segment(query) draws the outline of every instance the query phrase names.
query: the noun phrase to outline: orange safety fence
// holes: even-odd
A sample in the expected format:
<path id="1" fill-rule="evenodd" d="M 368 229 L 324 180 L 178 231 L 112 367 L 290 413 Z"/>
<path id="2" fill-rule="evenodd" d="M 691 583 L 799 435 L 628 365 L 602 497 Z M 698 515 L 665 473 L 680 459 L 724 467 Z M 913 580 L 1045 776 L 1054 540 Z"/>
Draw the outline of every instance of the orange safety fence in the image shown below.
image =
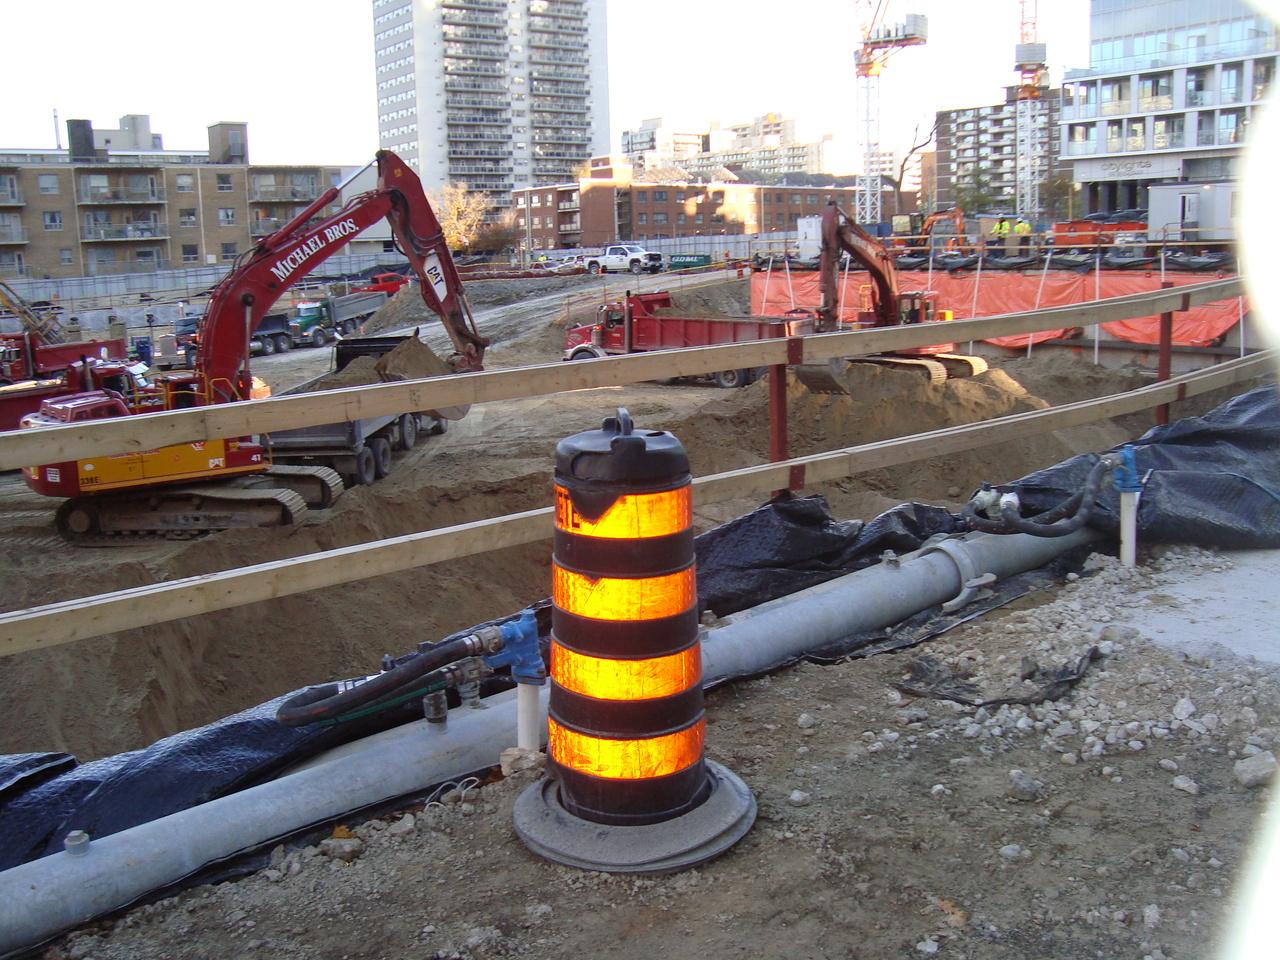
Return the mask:
<path id="1" fill-rule="evenodd" d="M 1023 312 L 1159 290 L 1162 282 L 1158 273 L 1113 272 L 984 273 L 970 272 L 954 275 L 943 272 L 900 271 L 899 288 L 904 291 L 929 289 L 939 293 L 940 309 L 952 311 L 955 320 Z M 778 317 L 793 309 L 816 309 L 821 301 L 818 274 L 812 271 L 768 274 L 762 271 L 752 274 L 752 315 Z M 1173 313 L 1172 340 L 1174 345 L 1209 346 L 1236 324 L 1248 306 L 1246 298 L 1234 298 Z M 1100 328 L 1115 339 L 1152 345 L 1159 342 L 1159 315 L 1103 323 Z M 854 272 L 841 277 L 841 319 L 852 321 L 868 279 L 866 272 Z M 1070 331 L 1061 329 L 987 339 L 996 346 L 1014 348 L 1066 336 Z M 1206 274 L 1166 273 L 1163 279 L 1177 286 L 1205 282 Z"/>

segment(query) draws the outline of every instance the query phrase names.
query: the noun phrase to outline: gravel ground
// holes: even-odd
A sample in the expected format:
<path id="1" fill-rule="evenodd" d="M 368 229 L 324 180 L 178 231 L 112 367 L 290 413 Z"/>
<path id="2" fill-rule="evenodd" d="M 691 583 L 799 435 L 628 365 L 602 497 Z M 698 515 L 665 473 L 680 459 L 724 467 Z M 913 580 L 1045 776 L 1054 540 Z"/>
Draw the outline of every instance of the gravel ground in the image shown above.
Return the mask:
<path id="1" fill-rule="evenodd" d="M 1213 957 L 1230 928 L 1239 884 L 1276 762 L 1277 687 L 1275 667 L 1245 660 L 1197 660 L 1159 646 L 1115 619 L 1189 576 L 1230 570 L 1230 559 L 1194 548 L 1158 550 L 1133 571 L 1097 554 L 1079 575 L 908 651 L 823 666 L 801 664 L 768 676 L 725 685 L 708 693 L 708 754 L 743 777 L 760 804 L 753 831 L 726 855 L 693 871 L 661 877 L 614 876 L 559 867 L 528 852 L 512 834 L 511 805 L 536 774 L 522 771 L 492 782 L 466 781 L 376 820 L 353 820 L 272 852 L 269 866 L 236 882 L 199 887 L 71 934 L 43 955 L 49 958 L 195 958 L 264 955 L 455 958 L 619 956 L 906 957 L 1184 960 Z M 1049 667 L 1093 657 L 1081 681 L 1061 700 L 1031 705 L 978 706 L 906 695 L 897 686 L 924 657 L 967 679 L 974 702 L 1027 693 L 1030 661 Z"/>

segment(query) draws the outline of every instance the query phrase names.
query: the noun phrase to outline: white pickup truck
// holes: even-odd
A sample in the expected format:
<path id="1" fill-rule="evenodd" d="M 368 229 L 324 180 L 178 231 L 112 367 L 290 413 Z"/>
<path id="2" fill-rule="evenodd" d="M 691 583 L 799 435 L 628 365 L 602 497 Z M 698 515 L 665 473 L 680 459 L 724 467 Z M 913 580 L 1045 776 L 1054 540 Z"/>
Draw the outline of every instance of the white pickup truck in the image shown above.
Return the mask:
<path id="1" fill-rule="evenodd" d="M 663 254 L 651 252 L 636 244 L 622 243 L 608 245 L 585 255 L 586 266 L 589 273 L 628 272 L 633 274 L 662 272 L 663 266 Z"/>

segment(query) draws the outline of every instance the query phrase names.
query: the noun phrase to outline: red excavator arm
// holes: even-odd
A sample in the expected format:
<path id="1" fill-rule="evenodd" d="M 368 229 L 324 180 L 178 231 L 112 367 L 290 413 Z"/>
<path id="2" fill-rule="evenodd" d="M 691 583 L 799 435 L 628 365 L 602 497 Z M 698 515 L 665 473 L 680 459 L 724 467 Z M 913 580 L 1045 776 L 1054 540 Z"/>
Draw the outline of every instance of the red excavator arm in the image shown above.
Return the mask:
<path id="1" fill-rule="evenodd" d="M 213 403 L 249 398 L 248 352 L 251 335 L 279 297 L 291 286 L 356 236 L 385 217 L 419 280 L 421 293 L 428 306 L 440 316 L 457 352 L 448 359 L 455 372 L 481 371 L 484 348 L 489 342 L 478 333 L 442 231 L 416 174 L 392 152 L 378 151 L 375 161 L 378 171 L 377 188 L 352 198 L 339 212 L 311 226 L 307 223 L 340 195 L 340 187 L 331 187 L 284 227 L 262 240 L 214 289 L 200 327 L 196 367 Z"/>
<path id="2" fill-rule="evenodd" d="M 840 293 L 839 270 L 841 251 L 845 252 L 870 273 L 875 326 L 894 325 L 898 323 L 899 286 L 893 257 L 889 250 L 863 230 L 833 202 L 828 204 L 823 216 L 819 270 L 822 302 L 817 315 L 817 332 L 832 332 L 840 329 L 839 312 Z"/>

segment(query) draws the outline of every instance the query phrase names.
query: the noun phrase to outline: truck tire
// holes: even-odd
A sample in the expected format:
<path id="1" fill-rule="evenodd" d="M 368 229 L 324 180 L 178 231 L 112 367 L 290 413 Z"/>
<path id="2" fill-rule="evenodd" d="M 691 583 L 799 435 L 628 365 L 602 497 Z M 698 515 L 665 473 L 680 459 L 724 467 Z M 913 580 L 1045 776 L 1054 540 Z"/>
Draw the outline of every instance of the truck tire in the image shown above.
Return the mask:
<path id="1" fill-rule="evenodd" d="M 642 273 L 644 268 L 641 262 L 637 260 L 632 260 L 629 265 L 629 272 L 635 275 L 638 275 Z"/>
<path id="2" fill-rule="evenodd" d="M 570 358 L 571 361 L 577 361 L 593 359 L 597 358 L 595 354 L 589 350 L 584 349 L 575 351 Z"/>
<path id="3" fill-rule="evenodd" d="M 392 454 L 390 441 L 386 437 L 376 436 L 368 442 L 366 449 L 372 452 L 374 463 L 374 471 L 375 479 L 382 479 L 390 473 L 392 468 Z"/>
<path id="4" fill-rule="evenodd" d="M 284 353 L 289 352 L 292 348 L 292 339 L 286 334 L 280 333 L 273 336 L 277 353 Z"/>
<path id="5" fill-rule="evenodd" d="M 417 441 L 417 420 L 414 414 L 405 414 L 399 418 L 398 424 L 399 428 L 397 433 L 399 441 L 398 450 L 411 450 Z"/>
<path id="6" fill-rule="evenodd" d="M 261 354 L 265 357 L 277 353 L 276 344 L 273 338 L 269 336 L 266 336 L 256 339 L 261 349 Z"/>
<path id="7" fill-rule="evenodd" d="M 591 261 L 587 264 L 588 273 L 593 274 L 602 274 L 606 272 L 597 261 Z"/>
<path id="8" fill-rule="evenodd" d="M 374 451 L 368 446 L 364 446 L 356 456 L 356 472 L 351 478 L 352 485 L 368 486 L 373 484 L 376 478 L 376 468 Z"/>
<path id="9" fill-rule="evenodd" d="M 742 369 L 734 369 L 718 372 L 712 375 L 712 380 L 716 386 L 723 388 L 737 388 L 746 386 L 750 381 L 750 372 Z"/>
<path id="10" fill-rule="evenodd" d="M 318 348 L 324 346 L 328 341 L 328 332 L 323 328 L 318 327 L 311 332 L 310 337 L 312 345 Z"/>

